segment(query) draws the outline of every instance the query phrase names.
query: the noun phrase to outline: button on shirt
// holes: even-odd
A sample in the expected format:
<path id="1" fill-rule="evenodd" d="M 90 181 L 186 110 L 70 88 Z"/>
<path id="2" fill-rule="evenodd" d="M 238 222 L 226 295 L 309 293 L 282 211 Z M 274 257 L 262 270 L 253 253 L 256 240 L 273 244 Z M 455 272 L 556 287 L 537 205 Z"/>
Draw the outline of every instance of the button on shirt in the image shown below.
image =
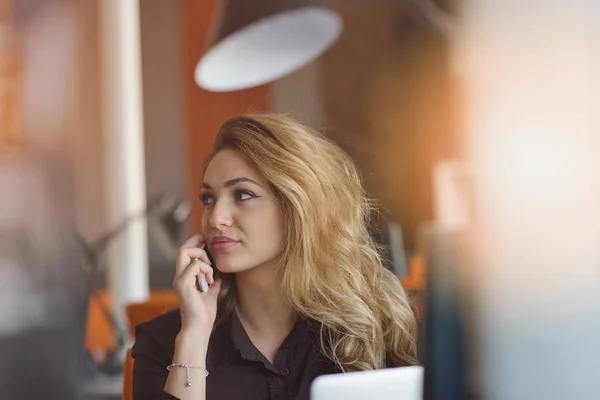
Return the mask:
<path id="1" fill-rule="evenodd" d="M 226 399 L 295 400 L 309 400 L 310 386 L 314 378 L 321 375 L 342 372 L 320 352 L 318 327 L 314 322 L 298 318 L 292 330 L 282 344 L 272 363 L 254 346 L 235 312 L 233 312 L 228 320 L 222 323 L 213 331 L 209 343 L 206 366 L 210 374 L 206 379 L 207 400 Z M 173 360 L 175 339 L 181 327 L 180 314 L 178 310 L 163 315 L 151 321 L 138 325 L 136 332 L 136 342 L 131 352 L 135 359 L 133 379 L 134 400 L 177 399 L 163 391 L 168 374 L 166 368 Z"/>

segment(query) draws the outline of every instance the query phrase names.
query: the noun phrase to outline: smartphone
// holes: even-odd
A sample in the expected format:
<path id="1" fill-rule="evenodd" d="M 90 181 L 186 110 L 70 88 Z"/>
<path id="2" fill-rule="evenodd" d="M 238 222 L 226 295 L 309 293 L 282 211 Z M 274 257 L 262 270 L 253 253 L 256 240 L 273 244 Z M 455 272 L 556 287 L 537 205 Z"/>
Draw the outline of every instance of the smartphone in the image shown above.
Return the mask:
<path id="1" fill-rule="evenodd" d="M 208 248 L 205 242 L 202 242 L 199 247 L 204 250 L 207 254 L 208 258 L 210 261 L 213 268 L 213 278 L 217 278 L 218 271 L 215 265 L 214 259 L 213 259 L 208 250 Z M 199 289 L 204 293 L 208 292 L 209 286 L 206 280 L 206 278 L 204 274 L 199 274 L 197 277 L 198 285 Z"/>

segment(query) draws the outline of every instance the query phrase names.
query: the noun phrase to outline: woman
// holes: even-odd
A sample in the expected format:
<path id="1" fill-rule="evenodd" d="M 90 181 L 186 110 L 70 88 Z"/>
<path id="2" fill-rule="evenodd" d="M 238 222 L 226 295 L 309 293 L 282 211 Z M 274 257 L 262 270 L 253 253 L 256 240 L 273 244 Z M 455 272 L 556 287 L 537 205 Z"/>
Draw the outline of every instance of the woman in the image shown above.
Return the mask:
<path id="1" fill-rule="evenodd" d="M 192 237 L 179 249 L 174 286 L 181 308 L 138 326 L 132 354 L 135 358 L 134 399 L 308 399 L 311 380 L 322 374 L 416 364 L 416 322 L 398 279 L 384 267 L 368 231 L 368 216 L 371 210 L 356 169 L 348 155 L 323 136 L 288 118 L 278 115 L 250 115 L 231 119 L 220 128 L 205 170 L 199 196 L 204 206 L 202 221 L 203 236 Z M 197 277 L 201 273 L 211 286 L 206 294 L 198 290 Z M 214 266 L 200 244 L 205 242 L 214 261 Z M 220 276 L 214 279 L 215 266 Z"/>

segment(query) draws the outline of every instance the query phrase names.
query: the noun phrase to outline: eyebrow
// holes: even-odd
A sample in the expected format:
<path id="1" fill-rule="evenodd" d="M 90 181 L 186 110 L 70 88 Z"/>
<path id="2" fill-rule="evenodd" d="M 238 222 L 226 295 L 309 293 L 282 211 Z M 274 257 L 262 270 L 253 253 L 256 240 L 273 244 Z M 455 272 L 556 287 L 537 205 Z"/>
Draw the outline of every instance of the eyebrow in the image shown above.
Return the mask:
<path id="1" fill-rule="evenodd" d="M 261 185 L 251 179 L 245 177 L 241 177 L 239 178 L 235 178 L 227 181 L 226 183 L 222 186 L 226 188 L 229 187 L 234 186 L 240 183 L 251 183 L 259 187 L 263 187 Z M 200 187 L 208 190 L 212 190 L 212 187 L 208 184 L 203 182 Z"/>

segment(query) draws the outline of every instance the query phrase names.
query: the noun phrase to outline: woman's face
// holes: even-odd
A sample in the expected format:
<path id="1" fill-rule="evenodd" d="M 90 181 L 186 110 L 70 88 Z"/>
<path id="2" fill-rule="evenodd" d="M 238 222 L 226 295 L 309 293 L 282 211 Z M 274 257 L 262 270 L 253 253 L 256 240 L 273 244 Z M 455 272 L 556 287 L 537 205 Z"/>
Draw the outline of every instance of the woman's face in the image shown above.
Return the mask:
<path id="1" fill-rule="evenodd" d="M 217 153 L 208 166 L 206 170 L 199 197 L 204 205 L 204 212 L 202 218 L 202 228 L 211 254 L 219 270 L 226 273 L 240 272 L 264 265 L 276 266 L 282 254 L 284 242 L 284 225 L 282 213 L 274 197 L 269 190 L 269 184 L 254 167 L 247 163 L 245 159 L 235 150 L 226 149 Z"/>

